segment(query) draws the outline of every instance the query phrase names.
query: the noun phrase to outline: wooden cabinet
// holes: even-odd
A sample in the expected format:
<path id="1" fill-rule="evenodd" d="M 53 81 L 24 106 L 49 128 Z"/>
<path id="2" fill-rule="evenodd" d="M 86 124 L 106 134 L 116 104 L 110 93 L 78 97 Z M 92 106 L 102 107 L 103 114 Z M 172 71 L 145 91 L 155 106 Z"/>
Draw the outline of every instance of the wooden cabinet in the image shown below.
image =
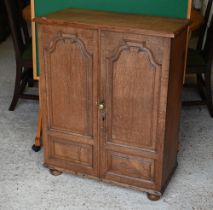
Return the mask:
<path id="1" fill-rule="evenodd" d="M 53 170 L 73 172 L 90 176 L 103 180 L 146 191 L 150 199 L 158 199 L 163 192 L 169 180 L 177 165 L 176 157 L 177 153 L 179 119 L 180 115 L 181 100 L 180 100 L 183 76 L 186 41 L 186 31 L 188 22 L 184 20 L 174 20 L 165 18 L 118 14 L 114 13 L 70 9 L 51 14 L 44 18 L 37 19 L 39 26 L 39 46 L 41 77 L 41 101 L 44 125 L 43 132 L 45 159 L 45 165 Z"/>

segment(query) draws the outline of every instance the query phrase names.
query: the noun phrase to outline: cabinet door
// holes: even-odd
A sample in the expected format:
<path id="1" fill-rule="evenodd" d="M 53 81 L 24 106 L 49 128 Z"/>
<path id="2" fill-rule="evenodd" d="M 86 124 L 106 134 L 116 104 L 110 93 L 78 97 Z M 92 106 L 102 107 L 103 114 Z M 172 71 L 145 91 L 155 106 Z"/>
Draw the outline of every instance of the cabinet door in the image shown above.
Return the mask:
<path id="1" fill-rule="evenodd" d="M 166 100 L 166 83 L 168 75 L 169 63 L 169 39 L 130 34 L 103 31 L 101 34 L 101 68 L 102 82 L 101 93 L 105 104 L 105 108 L 102 112 L 101 147 L 101 176 L 106 179 L 142 188 L 153 188 L 157 185 L 160 172 L 160 162 L 161 157 L 160 148 L 162 147 L 163 137 L 162 129 L 163 127 L 163 119 L 160 115 L 165 112 Z"/>
<path id="2" fill-rule="evenodd" d="M 93 30 L 85 30 L 74 28 L 59 26 L 43 25 L 39 27 L 39 41 L 41 69 L 41 85 L 42 107 L 44 122 L 44 135 L 45 163 L 50 166 L 55 166 L 63 169 L 91 175 L 97 175 L 97 87 L 97 31 Z"/>

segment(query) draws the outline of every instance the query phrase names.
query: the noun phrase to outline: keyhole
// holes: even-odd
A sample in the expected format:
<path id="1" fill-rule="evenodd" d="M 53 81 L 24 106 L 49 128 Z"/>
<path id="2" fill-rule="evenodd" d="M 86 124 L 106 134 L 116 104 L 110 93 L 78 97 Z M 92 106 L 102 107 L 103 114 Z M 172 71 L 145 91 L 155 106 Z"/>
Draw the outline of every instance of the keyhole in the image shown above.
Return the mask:
<path id="1" fill-rule="evenodd" d="M 105 121 L 105 113 L 102 113 L 102 121 Z"/>

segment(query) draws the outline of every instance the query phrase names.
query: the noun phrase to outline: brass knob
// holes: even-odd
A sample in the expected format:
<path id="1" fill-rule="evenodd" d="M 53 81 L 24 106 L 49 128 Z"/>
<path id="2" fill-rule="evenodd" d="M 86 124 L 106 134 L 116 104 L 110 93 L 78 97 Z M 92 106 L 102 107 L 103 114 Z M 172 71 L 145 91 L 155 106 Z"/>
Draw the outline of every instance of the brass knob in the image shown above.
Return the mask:
<path id="1" fill-rule="evenodd" d="M 103 110 L 105 107 L 105 106 L 104 102 L 100 103 L 98 106 L 99 110 Z"/>

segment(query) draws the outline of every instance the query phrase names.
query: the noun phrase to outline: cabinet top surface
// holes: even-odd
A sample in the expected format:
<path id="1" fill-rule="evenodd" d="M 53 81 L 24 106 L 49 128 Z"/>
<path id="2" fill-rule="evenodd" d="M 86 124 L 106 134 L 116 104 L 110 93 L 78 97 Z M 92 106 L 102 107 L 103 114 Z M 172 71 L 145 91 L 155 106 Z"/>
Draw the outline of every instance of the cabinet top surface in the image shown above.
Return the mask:
<path id="1" fill-rule="evenodd" d="M 44 17 L 40 17 L 35 19 L 36 22 L 42 24 L 71 25 L 69 24 L 83 27 L 83 26 L 95 29 L 95 28 L 106 29 L 117 29 L 125 30 L 131 32 L 136 32 L 141 33 L 146 35 L 150 35 L 168 37 L 175 37 L 175 35 L 179 33 L 189 25 L 189 21 L 185 19 L 177 19 L 161 17 L 138 15 L 120 13 L 97 11 L 88 10 L 72 9 L 65 9 L 48 15 Z"/>

